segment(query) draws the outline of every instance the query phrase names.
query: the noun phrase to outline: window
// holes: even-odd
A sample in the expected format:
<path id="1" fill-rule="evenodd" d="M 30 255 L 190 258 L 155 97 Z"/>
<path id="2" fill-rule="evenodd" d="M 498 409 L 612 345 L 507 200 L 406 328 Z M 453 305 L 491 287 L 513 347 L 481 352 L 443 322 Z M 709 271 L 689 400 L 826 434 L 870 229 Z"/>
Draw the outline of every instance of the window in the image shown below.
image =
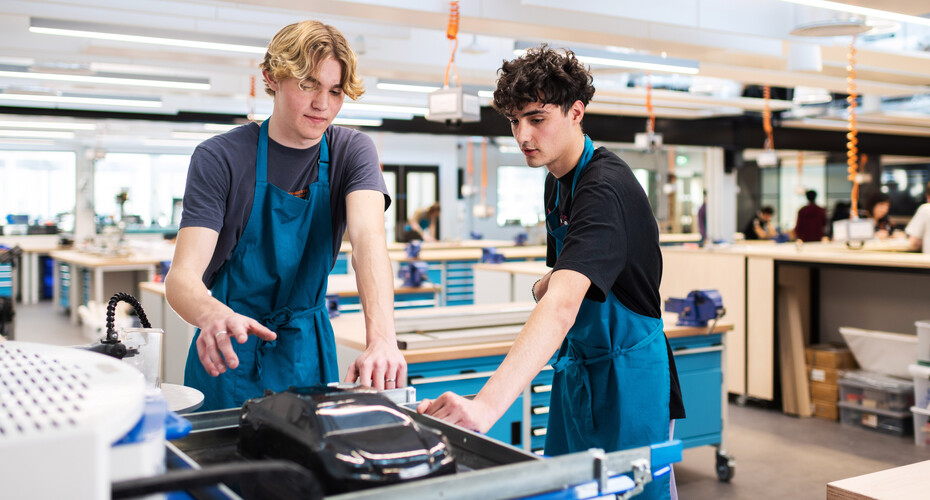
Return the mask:
<path id="1" fill-rule="evenodd" d="M 544 187 L 547 170 L 543 168 L 531 168 L 524 166 L 500 166 L 497 170 L 497 221 L 500 226 L 513 225 L 532 226 L 545 219 L 544 206 Z"/>
<path id="2" fill-rule="evenodd" d="M 53 219 L 60 214 L 74 212 L 76 189 L 75 185 L 76 169 L 76 157 L 74 152 L 24 151 L 0 151 L 0 224 L 6 223 L 6 215 L 26 215 L 30 223 Z"/>
<path id="3" fill-rule="evenodd" d="M 167 226 L 171 224 L 174 207 L 173 200 L 183 198 L 190 155 L 108 153 L 104 159 L 98 160 L 95 166 L 95 183 L 94 198 L 97 215 L 111 217 L 114 221 L 120 219 L 120 207 L 116 197 L 122 192 L 127 192 L 127 200 L 124 205 L 124 215 L 138 216 L 138 222 L 144 225 L 155 224 L 159 226 Z"/>

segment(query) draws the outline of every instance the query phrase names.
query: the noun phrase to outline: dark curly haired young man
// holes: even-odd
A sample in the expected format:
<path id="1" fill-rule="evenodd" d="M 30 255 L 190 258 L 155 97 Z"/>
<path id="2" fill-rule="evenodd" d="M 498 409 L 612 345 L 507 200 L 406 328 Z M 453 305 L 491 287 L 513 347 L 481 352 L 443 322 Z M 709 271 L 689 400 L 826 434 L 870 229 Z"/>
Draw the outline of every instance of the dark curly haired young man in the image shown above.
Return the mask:
<path id="1" fill-rule="evenodd" d="M 482 432 L 488 431 L 556 352 L 545 453 L 555 455 L 597 448 L 612 451 L 663 442 L 670 437 L 672 420 L 685 417 L 673 357 L 664 333 L 659 290 L 662 268 L 657 225 L 646 195 L 627 164 L 603 147 L 595 149 L 581 126 L 587 104 L 595 94 L 591 75 L 570 50 L 555 50 L 544 45 L 502 65 L 493 104 L 511 123 L 512 131 L 530 167 L 548 169 L 545 190 L 546 222 L 548 233 L 547 263 L 552 269 L 531 289 L 538 303 L 501 366 L 472 401 L 447 392 L 434 401 L 423 401 L 418 410 Z M 676 494 L 668 473 L 649 482 L 641 498 L 670 498 Z"/>

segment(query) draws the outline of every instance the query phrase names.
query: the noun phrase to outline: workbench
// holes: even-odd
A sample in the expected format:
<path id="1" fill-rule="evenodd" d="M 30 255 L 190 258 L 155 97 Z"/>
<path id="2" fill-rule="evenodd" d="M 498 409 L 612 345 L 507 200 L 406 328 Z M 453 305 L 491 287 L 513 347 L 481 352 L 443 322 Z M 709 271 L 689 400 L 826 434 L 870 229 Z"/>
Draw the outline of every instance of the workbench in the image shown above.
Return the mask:
<path id="1" fill-rule="evenodd" d="M 785 314 L 789 302 L 793 304 L 801 326 L 800 338 L 806 343 L 842 341 L 837 328 L 845 326 L 902 333 L 914 333 L 914 322 L 930 318 L 930 254 L 900 252 L 896 245 L 885 242 L 867 242 L 863 249 L 853 250 L 837 243 L 803 243 L 739 245 L 700 249 L 677 247 L 663 247 L 664 270 L 660 293 L 663 298 L 686 295 L 690 290 L 705 288 L 719 290 L 734 330 L 729 336 L 727 364 L 729 392 L 764 400 L 776 399 L 775 366 L 779 332 L 794 332 L 778 317 Z"/>
<path id="2" fill-rule="evenodd" d="M 930 460 L 832 482 L 827 484 L 826 495 L 827 500 L 877 500 L 881 499 L 908 500 L 922 500 L 928 498 L 928 488 L 927 479 L 930 475 Z"/>
<path id="3" fill-rule="evenodd" d="M 92 300 L 99 304 L 105 305 L 111 296 L 118 291 L 138 295 L 138 282 L 143 281 L 151 281 L 154 277 L 157 265 L 166 259 L 160 256 L 145 255 L 109 256 L 99 255 L 72 250 L 51 251 L 50 256 L 53 260 L 54 277 L 53 298 L 55 305 L 69 310 L 72 324 L 79 324 L 78 307 Z M 111 283 L 105 287 L 104 278 L 106 273 L 130 272 L 134 274 L 130 279 Z M 140 280 L 139 273 L 144 277 Z"/>
<path id="4" fill-rule="evenodd" d="M 183 384 L 183 375 L 189 348 L 194 336 L 196 328 L 185 321 L 170 307 L 165 297 L 165 286 L 163 282 L 139 282 L 140 295 L 137 296 L 153 327 L 163 329 L 165 333 L 163 344 L 162 369 L 162 380 L 169 383 Z M 405 287 L 400 280 L 395 280 L 395 308 L 431 307 L 436 305 L 439 292 L 438 286 L 426 283 L 420 288 Z M 329 275 L 327 293 L 340 295 L 340 310 L 359 311 L 358 293 L 354 275 Z"/>
<path id="5" fill-rule="evenodd" d="M 406 343 L 406 349 L 402 351 L 408 364 L 408 384 L 416 387 L 419 398 L 435 398 L 447 390 L 461 395 L 476 394 L 502 362 L 534 305 L 531 301 L 507 304 L 445 307 L 422 310 L 397 311 L 395 315 L 399 340 Z M 723 435 L 726 420 L 724 376 L 721 359 L 726 347 L 723 333 L 732 329 L 732 324 L 721 322 L 710 333 L 707 327 L 685 327 L 676 325 L 677 315 L 664 315 L 665 331 L 673 348 L 685 403 L 689 418 L 676 423 L 676 439 L 681 439 L 684 447 L 719 443 L 724 456 Z M 494 438 L 530 451 L 541 452 L 544 444 L 553 371 L 548 364 L 533 380 L 487 435 Z M 502 340 L 476 342 L 463 335 L 456 344 L 433 346 L 437 342 L 425 334 L 421 346 L 415 341 L 419 316 L 422 324 L 445 321 L 447 332 L 456 333 L 456 318 L 466 318 L 502 312 L 510 317 L 491 333 Z M 332 320 L 340 361 L 340 369 L 365 348 L 364 318 L 359 314 L 346 314 Z M 461 329 L 466 334 L 473 329 Z"/>
<path id="6" fill-rule="evenodd" d="M 404 251 L 388 252 L 396 270 L 402 263 L 421 261 L 427 263 L 429 280 L 442 286 L 440 305 L 446 306 L 469 305 L 474 303 L 476 296 L 473 285 L 474 279 L 473 266 L 481 261 L 482 248 L 450 248 L 446 249 L 421 250 L 417 259 L 410 259 Z M 497 248 L 497 252 L 503 255 L 505 261 L 529 261 L 544 260 L 546 255 L 546 246 L 513 246 Z"/>

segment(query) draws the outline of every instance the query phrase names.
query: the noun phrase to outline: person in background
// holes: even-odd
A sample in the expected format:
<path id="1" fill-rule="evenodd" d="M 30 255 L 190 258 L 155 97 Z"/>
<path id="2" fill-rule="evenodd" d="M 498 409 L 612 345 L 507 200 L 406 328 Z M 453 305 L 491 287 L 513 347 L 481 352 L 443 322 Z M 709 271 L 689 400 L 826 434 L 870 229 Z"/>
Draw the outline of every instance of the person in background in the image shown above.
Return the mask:
<path id="1" fill-rule="evenodd" d="M 699 209 L 697 214 L 698 226 L 698 230 L 701 237 L 700 245 L 703 245 L 706 241 L 707 237 L 706 220 L 707 198 L 707 193 L 705 189 L 703 192 L 702 204 Z"/>
<path id="2" fill-rule="evenodd" d="M 407 241 L 416 240 L 418 239 L 427 242 L 433 242 L 438 241 L 438 221 L 440 213 L 440 206 L 438 202 L 431 204 L 433 205 L 416 210 L 407 222 L 405 228 Z"/>
<path id="3" fill-rule="evenodd" d="M 775 239 L 778 233 L 773 222 L 774 209 L 767 205 L 762 207 L 747 225 L 743 232 L 746 240 L 768 240 Z"/>
<path id="4" fill-rule="evenodd" d="M 504 62 L 494 95 L 494 107 L 510 121 L 512 132 L 530 167 L 548 169 L 544 194 L 548 235 L 547 263 L 553 269 L 531 287 L 538 302 L 501 365 L 473 400 L 447 392 L 435 400 L 423 400 L 417 410 L 480 432 L 487 432 L 552 357 L 557 348 L 545 448 L 546 455 L 559 455 L 598 447 L 608 452 L 667 441 L 673 431 L 670 420 L 685 417 L 673 356 L 664 334 L 659 291 L 662 269 L 658 227 L 648 199 L 629 166 L 606 148 L 596 148 L 581 128 L 586 106 L 594 94 L 591 75 L 570 50 L 555 50 L 543 45 L 512 61 Z M 667 474 L 648 483 L 640 498 L 670 498 L 675 489 Z"/>
<path id="5" fill-rule="evenodd" d="M 905 232 L 909 238 L 909 249 L 913 251 L 921 251 L 924 253 L 930 253 L 930 181 L 925 185 L 925 203 L 919 206 L 915 214 L 906 227 Z"/>
<path id="6" fill-rule="evenodd" d="M 272 116 L 261 124 L 249 123 L 199 144 L 191 158 L 176 249 L 166 283 L 166 299 L 184 320 L 198 327 L 187 358 L 185 384 L 204 392 L 204 411 L 235 407 L 263 392 L 339 381 L 334 337 L 325 302 L 327 281 L 347 226 L 356 278 L 365 317 L 367 348 L 350 366 L 346 379 L 381 389 L 405 385 L 407 365 L 397 347 L 393 316 L 393 277 L 387 253 L 383 212 L 390 203 L 373 141 L 359 132 L 331 125 L 347 95 L 354 100 L 363 93 L 355 56 L 341 32 L 315 20 L 287 25 L 272 38 L 261 66 L 267 93 L 274 98 Z"/>
<path id="7" fill-rule="evenodd" d="M 869 204 L 869 213 L 874 225 L 875 236 L 877 239 L 900 238 L 905 237 L 905 234 L 890 221 L 888 215 L 891 203 L 889 195 L 882 192 L 878 192 L 870 197 Z"/>
<path id="8" fill-rule="evenodd" d="M 826 210 L 816 204 L 817 191 L 813 190 L 809 190 L 804 193 L 809 203 L 803 207 L 798 211 L 794 233 L 796 239 L 806 242 L 820 242 L 824 236 L 824 230 L 826 223 Z"/>

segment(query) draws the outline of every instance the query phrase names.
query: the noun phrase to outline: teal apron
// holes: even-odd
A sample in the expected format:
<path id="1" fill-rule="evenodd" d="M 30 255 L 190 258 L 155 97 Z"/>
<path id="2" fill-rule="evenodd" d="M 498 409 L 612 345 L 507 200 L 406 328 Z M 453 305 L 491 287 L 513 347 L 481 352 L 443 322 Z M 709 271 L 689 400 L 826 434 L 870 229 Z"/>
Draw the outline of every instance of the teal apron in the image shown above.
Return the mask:
<path id="1" fill-rule="evenodd" d="M 662 320 L 637 314 L 625 307 L 610 291 L 604 303 L 584 299 L 574 322 L 559 350 L 555 364 L 545 451 L 546 455 L 557 455 L 599 448 L 609 452 L 668 441 L 670 379 L 668 358 Z M 559 185 L 556 181 L 556 207 L 546 216 L 547 230 L 555 240 L 556 256 L 560 254 L 569 223 L 562 224 L 559 211 Z M 649 483 L 639 498 L 669 499 L 669 479 L 666 475 Z M 570 196 L 573 196 L 578 178 L 594 154 L 593 142 L 586 136 L 584 150 L 574 174 Z"/>
<path id="2" fill-rule="evenodd" d="M 219 271 L 211 292 L 214 297 L 238 313 L 255 319 L 276 333 L 277 340 L 266 342 L 250 334 L 243 345 L 231 339 L 240 365 L 215 377 L 209 376 L 199 360 L 196 347 L 198 329 L 189 350 L 185 372 L 185 385 L 199 389 L 205 397 L 201 411 L 238 407 L 248 399 L 263 395 L 264 390 L 280 391 L 292 386 L 312 385 L 337 381 L 338 373 L 334 336 L 325 305 L 327 278 L 332 266 L 332 227 L 329 178 L 329 152 L 325 134 L 321 140 L 317 181 L 309 186 L 307 199 L 298 198 L 267 182 L 268 120 L 264 120 L 260 130 L 256 163 L 256 180 L 254 198 L 249 219 L 230 258 Z"/>

